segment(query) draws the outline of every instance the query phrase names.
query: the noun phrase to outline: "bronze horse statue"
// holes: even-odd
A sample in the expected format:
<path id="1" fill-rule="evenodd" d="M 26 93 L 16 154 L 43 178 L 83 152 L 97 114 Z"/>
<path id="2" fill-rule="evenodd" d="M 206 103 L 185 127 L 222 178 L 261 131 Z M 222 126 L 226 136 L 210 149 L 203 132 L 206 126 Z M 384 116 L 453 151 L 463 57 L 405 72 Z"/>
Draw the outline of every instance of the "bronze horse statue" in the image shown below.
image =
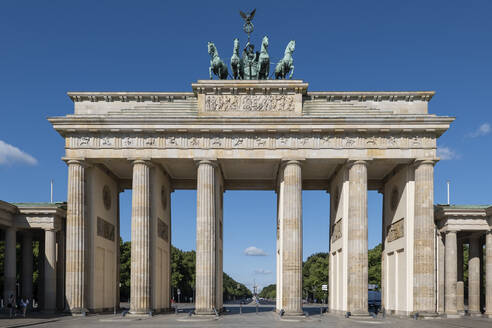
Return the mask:
<path id="1" fill-rule="evenodd" d="M 231 69 L 232 73 L 232 78 L 237 80 L 238 79 L 243 79 L 243 77 L 241 71 L 241 59 L 239 56 L 239 42 L 238 38 L 234 38 L 234 43 L 233 54 L 230 60 Z"/>
<path id="2" fill-rule="evenodd" d="M 295 41 L 293 40 L 288 43 L 288 44 L 285 50 L 284 57 L 280 60 L 276 66 L 275 71 L 275 78 L 278 79 L 285 79 L 290 70 L 291 72 L 289 78 L 290 80 L 292 77 L 294 72 L 294 68 L 292 54 L 294 52 L 295 48 Z"/>
<path id="3" fill-rule="evenodd" d="M 269 43 L 268 37 L 266 36 L 262 39 L 261 50 L 259 54 L 258 65 L 258 78 L 259 80 L 264 79 L 268 79 L 268 78 L 270 71 L 270 58 L 268 54 L 267 50 Z"/>
<path id="4" fill-rule="evenodd" d="M 213 42 L 208 42 L 208 52 L 211 56 L 210 65 L 209 71 L 210 79 L 212 79 L 212 73 L 218 77 L 220 79 L 227 79 L 228 75 L 228 70 L 226 65 L 220 58 L 216 47 Z"/>

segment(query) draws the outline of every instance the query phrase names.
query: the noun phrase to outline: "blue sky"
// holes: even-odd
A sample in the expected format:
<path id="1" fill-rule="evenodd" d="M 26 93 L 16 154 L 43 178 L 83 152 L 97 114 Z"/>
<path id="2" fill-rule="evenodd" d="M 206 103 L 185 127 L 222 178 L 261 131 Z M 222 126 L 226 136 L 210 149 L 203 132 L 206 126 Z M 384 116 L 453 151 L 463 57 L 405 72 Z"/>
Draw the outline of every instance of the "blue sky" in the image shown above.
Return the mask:
<path id="1" fill-rule="evenodd" d="M 64 141 L 51 127 L 46 117 L 70 114 L 74 106 L 66 95 L 66 91 L 191 91 L 190 83 L 208 76 L 207 41 L 214 41 L 223 57 L 229 58 L 234 37 L 246 40 L 238 10 L 257 9 L 253 42 L 258 46 L 263 35 L 269 35 L 271 56 L 274 60 L 281 56 L 288 41 L 294 38 L 297 42 L 294 57 L 296 68 L 295 77 L 309 82 L 309 90 L 433 90 L 437 93 L 430 103 L 430 113 L 458 117 L 451 129 L 438 140 L 442 160 L 435 168 L 435 202 L 446 202 L 446 180 L 451 180 L 451 202 L 462 204 L 492 204 L 491 184 L 492 143 L 490 98 L 492 85 L 492 1 L 480 1 L 271 1 L 225 2 L 203 1 L 43 1 L 1 0 L 0 9 L 0 199 L 13 202 L 49 200 L 49 179 L 55 180 L 55 201 L 66 200 L 67 169 L 62 161 Z M 276 196 L 274 192 L 226 191 L 225 196 L 224 270 L 251 287 L 254 279 L 261 286 L 275 281 L 275 234 Z M 304 257 L 316 252 L 328 250 L 329 195 L 324 192 L 303 192 L 304 230 Z M 195 248 L 195 193 L 191 191 L 176 191 L 173 195 L 173 244 L 187 250 Z M 380 241 L 381 196 L 375 192 L 369 192 L 369 243 L 372 247 Z M 122 237 L 128 241 L 130 234 L 130 191 L 121 195 Z M 246 256 L 243 251 L 250 246 L 262 249 L 267 256 Z"/>

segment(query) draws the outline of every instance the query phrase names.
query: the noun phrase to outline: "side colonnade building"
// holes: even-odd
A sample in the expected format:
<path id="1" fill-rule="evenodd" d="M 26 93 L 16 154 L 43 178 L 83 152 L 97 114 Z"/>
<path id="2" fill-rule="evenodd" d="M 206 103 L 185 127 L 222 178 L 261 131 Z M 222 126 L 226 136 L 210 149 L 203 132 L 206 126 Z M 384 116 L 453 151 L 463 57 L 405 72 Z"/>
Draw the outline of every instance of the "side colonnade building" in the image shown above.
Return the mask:
<path id="1" fill-rule="evenodd" d="M 3 290 L 1 296 L 5 307 L 11 295 L 17 299 L 21 298 L 29 300 L 31 308 L 34 300 L 44 312 L 64 311 L 65 303 L 65 235 L 66 203 L 11 203 L 0 201 L 0 240 L 4 241 L 3 278 Z M 38 268 L 34 267 L 33 243 L 38 243 Z M 38 280 L 38 291 L 33 290 L 33 273 L 36 269 L 39 273 Z M 20 259 L 16 253 L 17 245 L 20 245 Z M 21 272 L 16 272 L 18 267 Z"/>

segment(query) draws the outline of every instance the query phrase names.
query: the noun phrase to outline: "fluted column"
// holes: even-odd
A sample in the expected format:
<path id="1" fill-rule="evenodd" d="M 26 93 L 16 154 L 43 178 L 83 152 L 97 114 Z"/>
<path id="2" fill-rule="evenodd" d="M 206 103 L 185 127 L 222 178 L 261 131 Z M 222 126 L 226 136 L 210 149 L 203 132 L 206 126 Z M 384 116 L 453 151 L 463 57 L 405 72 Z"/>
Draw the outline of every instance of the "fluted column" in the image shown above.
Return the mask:
<path id="1" fill-rule="evenodd" d="M 16 232 L 16 228 L 10 227 L 5 230 L 5 247 L 4 270 L 4 305 L 9 298 L 11 294 L 16 296 Z"/>
<path id="2" fill-rule="evenodd" d="M 217 221 L 216 214 L 216 200 L 215 202 L 217 184 L 216 177 L 216 164 L 211 161 L 203 160 L 198 162 L 197 181 L 197 219 L 196 234 L 197 238 L 196 247 L 196 295 L 195 314 L 214 314 L 214 309 L 216 306 L 216 269 L 217 265 L 216 260 L 216 225 Z"/>
<path id="3" fill-rule="evenodd" d="M 286 315 L 302 315 L 302 232 L 302 171 L 300 161 L 286 161 L 282 168 L 282 182 L 283 186 L 281 189 L 283 193 L 281 199 L 281 208 L 282 232 L 283 236 L 281 245 L 282 267 L 282 304 Z"/>
<path id="4" fill-rule="evenodd" d="M 66 237 L 66 297 L 68 310 L 75 314 L 86 310 L 85 282 L 85 264 L 86 248 L 85 241 L 86 237 L 85 230 L 85 169 L 82 161 L 76 160 L 68 160 L 68 183 L 67 206 Z"/>
<path id="5" fill-rule="evenodd" d="M 45 230 L 45 245 L 44 278 L 44 302 L 43 307 L 44 311 L 50 312 L 54 312 L 56 309 L 56 286 L 57 288 L 56 279 L 56 231 L 52 230 Z"/>
<path id="6" fill-rule="evenodd" d="M 65 287 L 64 289 L 65 283 L 65 268 L 66 266 L 65 259 L 66 239 L 64 230 L 62 230 L 57 233 L 58 235 L 57 258 L 57 271 L 56 275 L 57 283 L 57 307 L 59 310 L 63 310 L 65 305 Z"/>
<path id="7" fill-rule="evenodd" d="M 425 313 L 436 313 L 435 302 L 435 282 L 434 225 L 434 206 L 433 202 L 434 198 L 434 161 L 430 160 L 417 160 L 415 164 L 415 187 L 414 230 L 414 253 L 413 257 L 414 265 L 413 274 L 414 290 L 414 312 Z"/>
<path id="8" fill-rule="evenodd" d="M 486 248 L 485 261 L 485 269 L 486 273 L 485 282 L 486 286 L 485 291 L 486 308 L 485 313 L 489 318 L 492 318 L 492 230 L 488 230 L 486 234 L 485 239 Z"/>
<path id="9" fill-rule="evenodd" d="M 457 249 L 457 311 L 461 313 L 464 312 L 464 278 L 463 255 L 463 240 L 458 240 Z"/>
<path id="10" fill-rule="evenodd" d="M 145 314 L 151 311 L 150 269 L 150 203 L 150 161 L 136 160 L 133 163 L 132 199 L 131 248 L 131 277 L 130 314 Z"/>
<path id="11" fill-rule="evenodd" d="M 457 314 L 457 300 L 456 296 L 457 286 L 457 240 L 456 231 L 446 231 L 445 249 L 446 247 L 445 254 L 445 310 L 446 314 L 451 315 Z"/>
<path id="12" fill-rule="evenodd" d="M 468 276 L 468 309 L 469 313 L 473 315 L 480 314 L 480 261 L 480 248 L 481 246 L 480 239 L 477 235 L 470 238 L 469 249 Z"/>
<path id="13" fill-rule="evenodd" d="M 32 304 L 33 282 L 33 254 L 32 235 L 31 231 L 23 231 L 22 238 L 22 281 L 21 283 L 22 297 L 30 300 L 30 304 Z"/>
<path id="14" fill-rule="evenodd" d="M 368 227 L 367 204 L 367 162 L 361 160 L 349 162 L 349 196 L 348 229 L 348 290 L 347 294 L 348 298 L 348 310 L 353 315 L 364 315 L 368 314 Z"/>

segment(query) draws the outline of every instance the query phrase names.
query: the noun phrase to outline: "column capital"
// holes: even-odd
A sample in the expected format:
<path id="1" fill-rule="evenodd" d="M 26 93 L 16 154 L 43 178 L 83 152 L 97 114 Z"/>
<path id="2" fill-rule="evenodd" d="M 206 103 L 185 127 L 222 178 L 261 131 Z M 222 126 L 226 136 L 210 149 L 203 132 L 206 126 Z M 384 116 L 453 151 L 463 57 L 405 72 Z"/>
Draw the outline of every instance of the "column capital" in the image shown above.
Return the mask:
<path id="1" fill-rule="evenodd" d="M 349 158 L 346 162 L 346 166 L 349 168 L 355 165 L 363 165 L 367 167 L 369 161 L 371 161 L 371 159 L 369 158 Z"/>
<path id="2" fill-rule="evenodd" d="M 281 160 L 281 167 L 283 167 L 287 165 L 292 164 L 302 166 L 304 159 L 298 159 L 300 158 L 294 159 L 295 158 L 289 159 L 291 158 L 286 158 Z"/>
<path id="3" fill-rule="evenodd" d="M 455 230 L 446 230 L 445 233 L 446 235 L 450 233 L 458 234 L 456 233 L 459 231 Z"/>
<path id="4" fill-rule="evenodd" d="M 89 165 L 88 164 L 85 159 L 86 158 L 78 157 L 62 157 L 62 159 L 67 165 L 74 164 L 78 164 L 85 167 Z"/>
<path id="5" fill-rule="evenodd" d="M 416 167 L 422 165 L 430 165 L 434 166 L 439 160 L 440 159 L 432 158 L 416 158 L 412 163 L 414 167 Z"/>
<path id="6" fill-rule="evenodd" d="M 148 166 L 150 166 L 152 165 L 151 158 L 147 158 L 141 157 L 143 158 L 128 158 L 128 160 L 132 162 L 132 165 L 139 164 L 144 164 Z"/>
<path id="7" fill-rule="evenodd" d="M 219 166 L 217 158 L 194 158 L 195 164 L 197 167 L 201 164 L 208 164 L 213 166 L 217 168 L 219 167 Z"/>

